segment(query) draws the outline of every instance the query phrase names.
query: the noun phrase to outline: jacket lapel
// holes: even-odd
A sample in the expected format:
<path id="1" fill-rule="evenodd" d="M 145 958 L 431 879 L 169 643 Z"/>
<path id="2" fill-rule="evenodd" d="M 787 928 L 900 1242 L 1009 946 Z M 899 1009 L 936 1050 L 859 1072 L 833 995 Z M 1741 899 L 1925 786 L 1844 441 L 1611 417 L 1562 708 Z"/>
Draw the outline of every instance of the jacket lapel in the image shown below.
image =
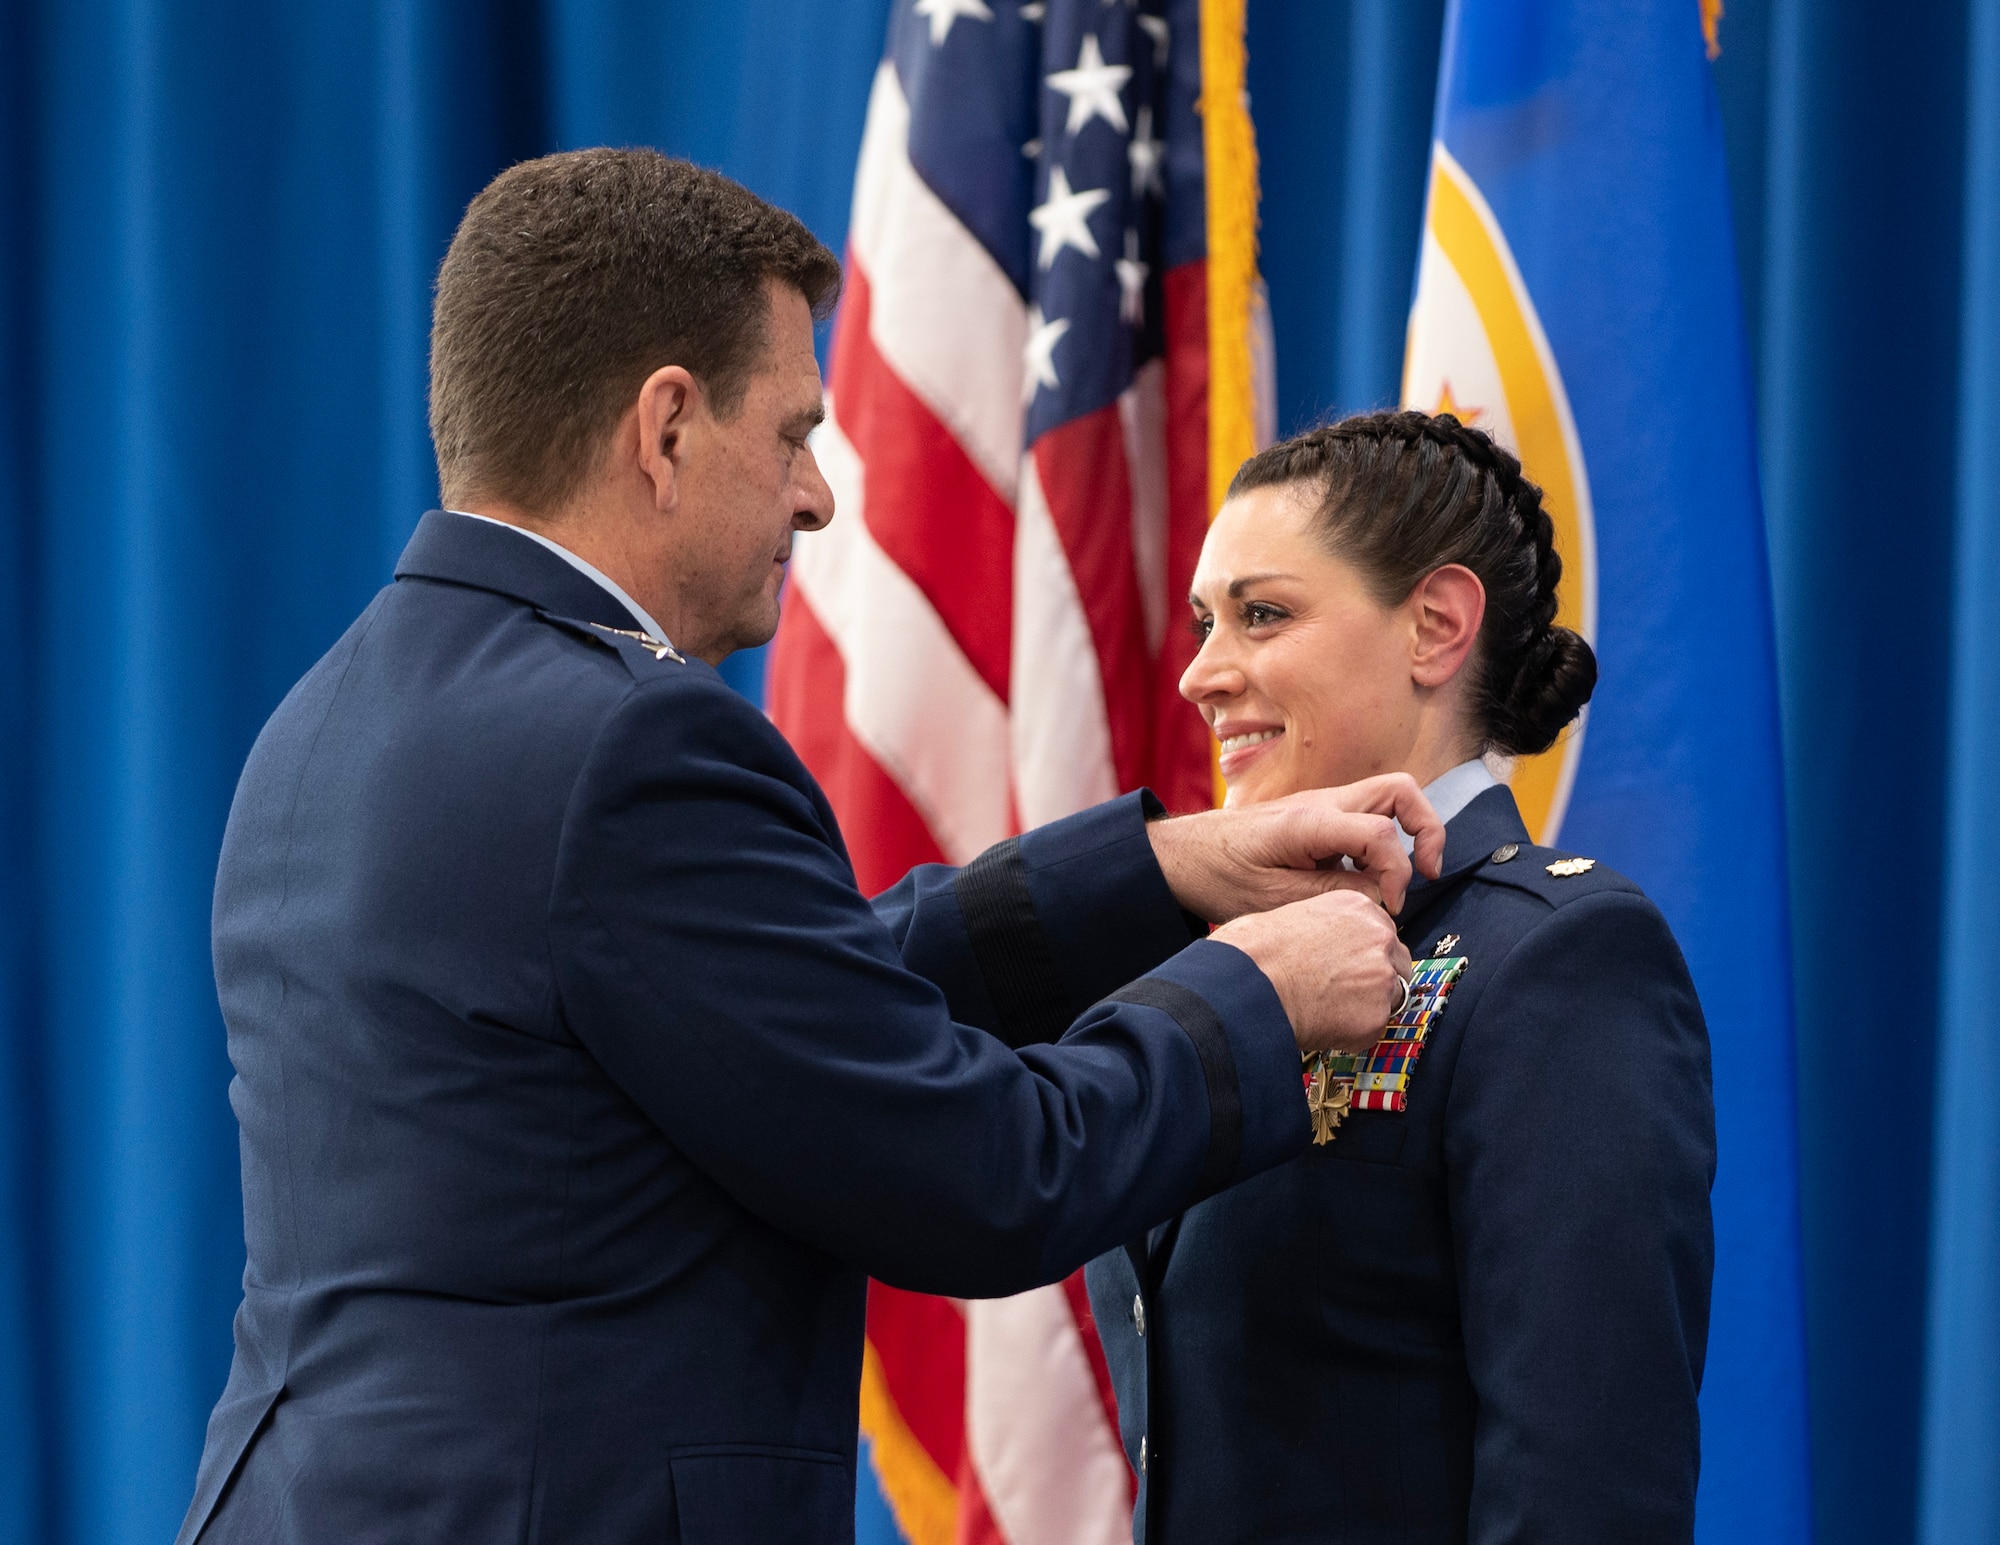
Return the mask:
<path id="1" fill-rule="evenodd" d="M 1531 841 L 1509 787 L 1498 785 L 1481 793 L 1446 825 L 1446 841 L 1441 874 L 1434 880 L 1419 876 L 1413 878 L 1398 927 L 1407 935 L 1441 900 L 1458 892 L 1465 877 L 1492 859 L 1495 853 L 1508 842 L 1526 847 Z"/>
<path id="2" fill-rule="evenodd" d="M 1177 1214 L 1172 1218 L 1148 1231 L 1146 1235 L 1127 1243 L 1125 1250 L 1143 1290 L 1149 1293 L 1155 1291 L 1164 1275 L 1185 1214 Z"/>

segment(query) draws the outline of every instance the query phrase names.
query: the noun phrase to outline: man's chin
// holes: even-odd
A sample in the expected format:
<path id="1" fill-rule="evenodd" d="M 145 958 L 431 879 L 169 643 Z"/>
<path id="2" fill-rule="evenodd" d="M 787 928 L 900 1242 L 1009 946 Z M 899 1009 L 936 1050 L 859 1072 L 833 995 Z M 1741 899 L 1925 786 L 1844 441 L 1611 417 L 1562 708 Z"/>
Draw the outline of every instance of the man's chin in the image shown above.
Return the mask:
<path id="1" fill-rule="evenodd" d="M 731 654 L 760 647 L 771 642 L 777 631 L 781 614 L 775 593 L 752 611 L 737 619 L 717 657 L 717 662 Z"/>

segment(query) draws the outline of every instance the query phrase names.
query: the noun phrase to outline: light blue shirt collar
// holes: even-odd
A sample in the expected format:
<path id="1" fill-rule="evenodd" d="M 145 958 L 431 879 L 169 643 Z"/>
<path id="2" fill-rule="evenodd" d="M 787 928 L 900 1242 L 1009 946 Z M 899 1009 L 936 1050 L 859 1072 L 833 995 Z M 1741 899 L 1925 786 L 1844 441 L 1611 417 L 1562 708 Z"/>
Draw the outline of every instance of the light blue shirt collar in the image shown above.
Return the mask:
<path id="1" fill-rule="evenodd" d="M 1447 824 L 1481 794 L 1499 783 L 1482 759 L 1476 758 L 1455 766 L 1424 787 L 1422 791 L 1433 807 L 1441 822 Z M 1401 838 L 1406 853 L 1413 849 L 1413 840 L 1405 832 Z"/>
<path id="2" fill-rule="evenodd" d="M 1499 783 L 1482 759 L 1476 758 L 1460 764 L 1441 775 L 1422 790 L 1443 823 L 1448 823 L 1477 797 Z"/>
<path id="3" fill-rule="evenodd" d="M 448 513 L 486 522 L 515 532 L 547 549 L 598 585 L 617 600 L 640 625 L 641 629 L 658 643 L 672 649 L 672 644 L 658 623 L 621 587 L 596 567 L 555 541 L 519 525 L 466 511 L 448 509 Z"/>

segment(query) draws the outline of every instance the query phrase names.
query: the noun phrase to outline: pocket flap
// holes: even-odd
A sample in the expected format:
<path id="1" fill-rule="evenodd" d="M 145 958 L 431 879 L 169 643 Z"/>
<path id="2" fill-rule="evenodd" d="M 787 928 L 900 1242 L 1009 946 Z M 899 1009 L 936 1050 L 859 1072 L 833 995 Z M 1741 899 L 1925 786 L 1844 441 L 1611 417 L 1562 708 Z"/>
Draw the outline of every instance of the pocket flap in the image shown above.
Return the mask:
<path id="1" fill-rule="evenodd" d="M 849 1461 L 841 1455 L 777 1448 L 735 1447 L 679 1452 L 670 1459 L 681 1545 L 821 1545 L 852 1541 L 854 1525 L 854 1480 Z"/>

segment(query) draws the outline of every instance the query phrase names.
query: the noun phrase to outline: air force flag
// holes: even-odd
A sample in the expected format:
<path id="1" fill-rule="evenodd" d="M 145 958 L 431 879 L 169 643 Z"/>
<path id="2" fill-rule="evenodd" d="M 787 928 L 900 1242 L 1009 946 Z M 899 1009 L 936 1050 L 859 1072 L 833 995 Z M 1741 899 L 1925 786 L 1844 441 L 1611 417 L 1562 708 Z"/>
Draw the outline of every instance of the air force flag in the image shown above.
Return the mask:
<path id="1" fill-rule="evenodd" d="M 1603 674 L 1589 717 L 1546 754 L 1517 765 L 1512 782 L 1536 838 L 1599 857 L 1640 881 L 1663 909 L 1685 950 L 1712 1029 L 1719 1149 L 1715 1299 L 1702 1401 L 1704 1434 L 1698 1537 L 1707 1542 L 1806 1542 L 1810 1529 L 1788 927 L 1778 714 L 1767 567 L 1721 133 L 1708 62 L 1717 7 L 1692 0 L 1454 0 L 1448 15 L 1417 293 L 1410 323 L 1404 392 L 1407 406 L 1451 410 L 1512 446 L 1545 492 L 1565 567 L 1559 619 L 1594 642 Z"/>

